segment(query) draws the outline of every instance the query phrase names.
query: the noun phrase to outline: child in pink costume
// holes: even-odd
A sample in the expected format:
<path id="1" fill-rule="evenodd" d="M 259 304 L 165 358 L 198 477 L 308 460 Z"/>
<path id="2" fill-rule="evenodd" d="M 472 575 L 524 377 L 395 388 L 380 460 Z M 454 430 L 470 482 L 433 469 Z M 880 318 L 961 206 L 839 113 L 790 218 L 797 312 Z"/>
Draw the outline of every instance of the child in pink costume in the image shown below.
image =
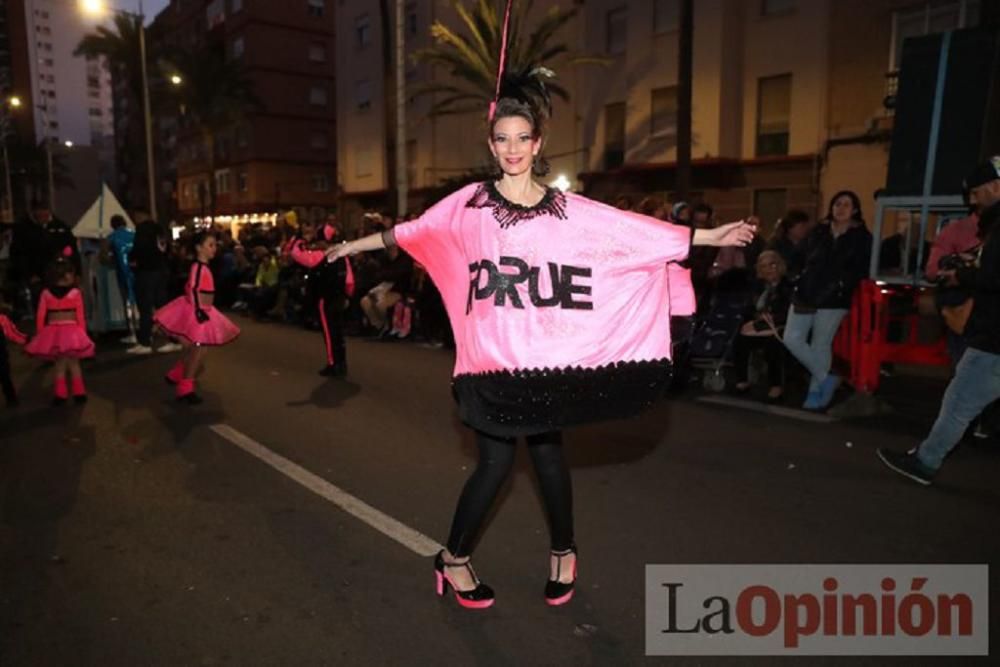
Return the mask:
<path id="1" fill-rule="evenodd" d="M 82 294 L 76 286 L 77 278 L 73 263 L 62 257 L 50 267 L 47 276 L 48 287 L 41 293 L 36 318 L 36 333 L 24 349 L 29 355 L 54 362 L 53 406 L 66 403 L 69 396 L 66 379 L 67 371 L 70 377 L 70 387 L 75 403 L 86 403 L 87 395 L 79 359 L 94 357 L 95 345 L 87 334 Z"/>
<path id="2" fill-rule="evenodd" d="M 166 375 L 167 382 L 176 386 L 176 399 L 192 405 L 202 402 L 195 390 L 195 377 L 204 360 L 208 347 L 225 345 L 235 339 L 240 333 L 239 328 L 213 306 L 214 294 L 214 280 L 208 264 L 215 256 L 217 249 L 217 239 L 212 231 L 199 231 L 194 236 L 194 245 L 197 258 L 191 267 L 184 294 L 170 302 L 157 311 L 154 316 L 154 322 L 170 336 L 180 339 L 186 348 L 181 359 Z"/>
<path id="3" fill-rule="evenodd" d="M 331 259 L 397 244 L 426 268 L 442 295 L 455 334 L 456 356 L 453 384 L 461 418 L 476 431 L 479 462 L 461 494 L 445 550 L 434 560 L 438 595 L 450 586 L 462 607 L 483 608 L 493 604 L 494 592 L 477 578 L 468 560 L 478 533 L 510 471 L 517 436 L 526 436 L 549 520 L 551 553 L 544 600 L 550 605 L 564 604 L 572 597 L 577 568 L 573 530 L 571 482 L 562 451 L 560 430 L 566 426 L 634 414 L 661 394 L 670 370 L 669 298 L 667 262 L 685 259 L 691 243 L 711 245 L 746 244 L 754 231 L 740 221 L 709 230 L 693 230 L 613 208 L 584 197 L 543 186 L 531 178 L 543 142 L 541 117 L 529 104 L 501 98 L 490 123 L 488 145 L 503 175 L 499 180 L 470 185 L 443 199 L 417 220 L 327 251 Z"/>

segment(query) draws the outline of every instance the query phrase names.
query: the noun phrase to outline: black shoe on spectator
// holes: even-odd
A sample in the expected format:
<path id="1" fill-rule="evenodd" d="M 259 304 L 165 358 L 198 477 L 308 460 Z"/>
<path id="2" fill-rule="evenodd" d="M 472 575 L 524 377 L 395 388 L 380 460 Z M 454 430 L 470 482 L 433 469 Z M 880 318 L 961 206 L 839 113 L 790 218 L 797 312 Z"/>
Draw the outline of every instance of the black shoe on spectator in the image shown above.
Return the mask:
<path id="1" fill-rule="evenodd" d="M 337 369 L 336 365 L 332 364 L 326 366 L 318 372 L 319 375 L 325 377 L 334 377 L 337 373 Z"/>
<path id="2" fill-rule="evenodd" d="M 201 397 L 194 392 L 192 392 L 176 398 L 177 402 L 183 403 L 192 406 L 200 405 L 203 401 Z"/>
<path id="3" fill-rule="evenodd" d="M 930 485 L 936 472 L 921 463 L 914 451 L 902 453 L 879 447 L 877 454 L 882 462 L 892 470 L 922 485 Z"/>

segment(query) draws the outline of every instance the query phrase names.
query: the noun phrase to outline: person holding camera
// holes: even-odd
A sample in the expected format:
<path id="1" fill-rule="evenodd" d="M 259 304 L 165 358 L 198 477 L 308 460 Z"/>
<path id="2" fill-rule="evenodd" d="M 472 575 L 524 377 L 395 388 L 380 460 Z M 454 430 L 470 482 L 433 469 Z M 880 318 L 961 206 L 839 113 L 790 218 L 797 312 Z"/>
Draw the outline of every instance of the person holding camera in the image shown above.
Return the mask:
<path id="1" fill-rule="evenodd" d="M 971 202 L 981 208 L 979 234 L 982 244 L 973 262 L 955 269 L 940 269 L 937 276 L 948 285 L 966 287 L 972 292 L 972 309 L 963 331 L 968 346 L 957 366 L 943 398 L 939 414 L 929 434 L 919 446 L 904 453 L 882 448 L 876 452 L 884 464 L 894 471 L 923 485 L 929 485 L 941 467 L 946 456 L 957 445 L 971 422 L 990 404 L 1000 398 L 1000 156 L 995 156 L 978 166 L 967 182 Z"/>

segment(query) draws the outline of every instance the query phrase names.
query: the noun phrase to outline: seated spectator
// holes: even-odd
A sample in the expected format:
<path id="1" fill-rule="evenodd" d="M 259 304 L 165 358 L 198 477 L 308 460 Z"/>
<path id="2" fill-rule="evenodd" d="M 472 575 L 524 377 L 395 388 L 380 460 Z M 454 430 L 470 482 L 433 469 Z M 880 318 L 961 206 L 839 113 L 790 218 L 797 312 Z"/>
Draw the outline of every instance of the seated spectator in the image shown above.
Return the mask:
<path id="1" fill-rule="evenodd" d="M 409 284 L 412 268 L 412 260 L 396 246 L 390 246 L 385 253 L 385 261 L 377 273 L 377 283 L 361 300 L 361 308 L 370 325 L 383 338 L 389 334 L 388 313 L 403 297 L 403 292 Z"/>
<path id="2" fill-rule="evenodd" d="M 779 221 L 770 240 L 767 245 L 767 249 L 777 251 L 784 261 L 787 268 L 786 279 L 793 284 L 801 272 L 804 265 L 803 243 L 815 224 L 806 212 L 796 209 L 791 209 Z"/>
<path id="3" fill-rule="evenodd" d="M 773 250 L 764 250 L 757 259 L 756 272 L 759 283 L 753 302 L 753 312 L 743 325 L 734 342 L 734 360 L 736 375 L 736 390 L 741 393 L 749 391 L 751 385 L 748 379 L 748 366 L 751 353 L 755 350 L 762 350 L 765 356 L 768 371 L 768 386 L 767 401 L 778 402 L 783 396 L 785 348 L 781 340 L 781 333 L 786 319 L 791 297 L 791 287 L 786 278 L 787 266 L 779 253 Z"/>
<path id="4" fill-rule="evenodd" d="M 879 262 L 879 271 L 884 274 L 891 275 L 912 275 L 916 270 L 918 253 L 922 243 L 923 247 L 921 269 L 925 267 L 928 261 L 930 244 L 920 237 L 920 224 L 918 219 L 906 212 L 902 212 L 896 219 L 896 229 L 895 233 L 883 239 L 880 245 Z M 908 258 L 904 266 L 903 257 L 907 247 L 909 242 Z"/>

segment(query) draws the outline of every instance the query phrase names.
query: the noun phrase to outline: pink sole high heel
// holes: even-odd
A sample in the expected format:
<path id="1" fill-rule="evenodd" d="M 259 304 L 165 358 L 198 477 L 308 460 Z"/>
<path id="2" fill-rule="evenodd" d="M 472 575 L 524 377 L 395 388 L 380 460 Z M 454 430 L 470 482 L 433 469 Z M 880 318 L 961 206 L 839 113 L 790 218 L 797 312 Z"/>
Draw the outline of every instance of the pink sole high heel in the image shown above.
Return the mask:
<path id="1" fill-rule="evenodd" d="M 451 588 L 459 605 L 465 608 L 474 609 L 484 609 L 492 606 L 495 602 L 495 595 L 492 589 L 480 581 L 467 561 L 463 563 L 445 563 L 443 559 L 443 552 L 439 552 L 435 559 L 435 588 L 437 596 L 444 597 L 447 586 Z M 470 591 L 459 591 L 444 569 L 448 567 L 463 567 L 468 569 L 476 584 L 476 588 Z"/>
<path id="2" fill-rule="evenodd" d="M 564 552 L 552 552 L 557 558 L 557 569 L 556 580 L 551 580 L 547 581 L 545 589 L 545 602 L 550 606 L 560 606 L 566 604 L 572 599 L 575 589 L 575 582 L 577 578 L 577 565 L 578 559 L 576 547 L 574 546 Z M 574 554 L 574 561 L 572 571 L 572 577 L 573 581 L 566 583 L 558 581 L 559 574 L 561 567 L 561 559 L 570 554 Z"/>

